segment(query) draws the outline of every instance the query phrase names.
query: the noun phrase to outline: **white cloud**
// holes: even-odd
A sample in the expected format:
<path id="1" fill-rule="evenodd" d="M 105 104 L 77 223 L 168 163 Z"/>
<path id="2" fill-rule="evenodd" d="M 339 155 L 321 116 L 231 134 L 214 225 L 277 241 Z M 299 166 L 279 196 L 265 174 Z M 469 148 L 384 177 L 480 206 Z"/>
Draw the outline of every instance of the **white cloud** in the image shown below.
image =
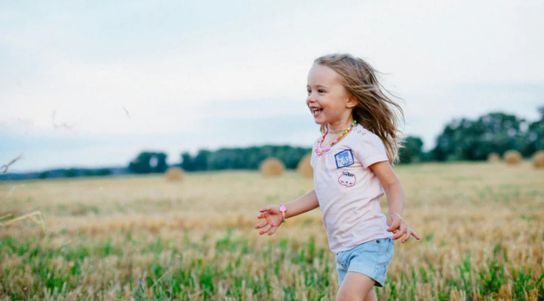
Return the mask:
<path id="1" fill-rule="evenodd" d="M 52 129 L 51 115 L 55 110 L 57 121 L 76 124 L 74 131 L 82 135 L 123 136 L 160 134 L 189 135 L 192 148 L 215 144 L 217 140 L 207 142 L 191 137 L 193 129 L 208 128 L 208 133 L 224 120 L 246 119 L 256 116 L 271 118 L 285 116 L 301 116 L 300 125 L 311 121 L 304 106 L 306 74 L 314 57 L 339 50 L 361 56 L 383 73 L 383 85 L 402 98 L 407 120 L 405 132 L 424 136 L 428 148 L 444 123 L 455 117 L 493 109 L 504 110 L 534 117 L 538 92 L 522 93 L 525 82 L 543 87 L 544 45 L 539 32 L 544 22 L 540 17 L 544 4 L 536 1 L 453 1 L 435 2 L 422 0 L 403 3 L 395 1 L 365 2 L 277 2 L 273 4 L 237 2 L 209 11 L 196 2 L 165 3 L 151 7 L 128 3 L 89 7 L 78 4 L 50 8 L 46 5 L 29 8 L 19 7 L 15 4 L 0 10 L 0 62 L 5 67 L 0 73 L 0 123 L 16 124 L 18 119 L 31 121 L 34 127 L 47 131 Z M 275 135 L 267 133 L 248 133 L 246 137 L 234 137 L 226 139 L 233 144 L 263 141 Z M 513 85 L 508 93 L 486 88 L 494 85 Z M 463 94 L 458 89 L 471 90 Z"/>

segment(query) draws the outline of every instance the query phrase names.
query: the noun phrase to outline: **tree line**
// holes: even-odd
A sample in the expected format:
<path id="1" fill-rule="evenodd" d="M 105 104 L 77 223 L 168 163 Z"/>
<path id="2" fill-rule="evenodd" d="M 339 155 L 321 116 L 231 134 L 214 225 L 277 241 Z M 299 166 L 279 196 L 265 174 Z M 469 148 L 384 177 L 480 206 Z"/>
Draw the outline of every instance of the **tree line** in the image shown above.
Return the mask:
<path id="1" fill-rule="evenodd" d="M 407 136 L 403 142 L 403 146 L 399 151 L 400 164 L 435 161 L 441 162 L 448 161 L 472 161 L 485 160 L 492 152 L 500 155 L 509 150 L 519 151 L 524 157 L 529 157 L 538 150 L 544 150 L 544 106 L 538 109 L 540 116 L 538 120 L 531 122 L 511 114 L 499 112 L 494 112 L 483 115 L 473 120 L 468 118 L 454 119 L 447 124 L 437 138 L 435 147 L 427 152 L 423 150 L 423 142 L 421 138 L 416 136 Z M 199 150 L 194 156 L 187 152 L 181 154 L 179 166 L 186 171 L 200 171 L 234 169 L 258 169 L 260 162 L 269 157 L 274 157 L 280 159 L 287 169 L 294 169 L 302 157 L 309 153 L 312 149 L 302 147 L 265 145 L 245 148 L 222 148 L 215 151 Z M 128 166 L 131 171 L 137 173 L 164 172 L 166 168 L 166 155 L 162 153 L 143 152 Z M 160 162 L 152 166 L 149 162 L 154 160 Z"/>
<path id="2" fill-rule="evenodd" d="M 500 155 L 509 150 L 519 151 L 524 157 L 529 157 L 539 150 L 544 150 L 544 105 L 538 109 L 540 117 L 534 121 L 528 121 L 511 114 L 500 112 L 487 113 L 475 119 L 464 118 L 454 119 L 447 124 L 437 138 L 435 146 L 429 151 L 424 151 L 422 138 L 415 136 L 409 136 L 404 139 L 403 146 L 399 152 L 400 164 L 435 161 L 441 162 L 466 160 L 471 161 L 485 160 L 492 152 Z M 261 162 L 267 158 L 274 157 L 282 161 L 287 169 L 294 169 L 303 156 L 311 152 L 311 148 L 282 145 L 266 145 L 241 148 L 222 148 L 214 151 L 203 149 L 193 155 L 188 152 L 184 152 L 180 155 L 179 163 L 173 165 L 188 171 L 207 171 L 233 169 L 258 169 Z M 142 151 L 125 167 L 86 169 L 80 168 L 57 169 L 34 173 L 0 175 L 0 179 L 17 179 L 117 175 L 118 174 L 136 174 L 159 173 L 164 172 L 170 167 L 167 163 L 167 154 L 159 151 Z"/>

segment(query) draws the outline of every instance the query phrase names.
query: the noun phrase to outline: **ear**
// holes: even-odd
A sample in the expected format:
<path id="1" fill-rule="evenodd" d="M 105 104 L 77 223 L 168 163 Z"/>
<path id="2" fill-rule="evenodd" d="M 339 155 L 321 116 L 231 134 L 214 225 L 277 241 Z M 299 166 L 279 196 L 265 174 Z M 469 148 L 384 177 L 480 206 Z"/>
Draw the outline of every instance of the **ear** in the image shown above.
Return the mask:
<path id="1" fill-rule="evenodd" d="M 352 109 L 356 107 L 358 103 L 358 102 L 357 98 L 352 95 L 350 95 L 347 102 L 346 103 L 346 107 L 350 109 Z"/>

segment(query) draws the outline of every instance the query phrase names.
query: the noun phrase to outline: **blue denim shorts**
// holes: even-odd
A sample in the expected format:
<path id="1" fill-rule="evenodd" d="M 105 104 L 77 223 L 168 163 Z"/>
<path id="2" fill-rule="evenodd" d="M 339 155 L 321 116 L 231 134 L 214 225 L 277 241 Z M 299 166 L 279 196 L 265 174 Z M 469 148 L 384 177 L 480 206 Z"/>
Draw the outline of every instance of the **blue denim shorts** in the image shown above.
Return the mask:
<path id="1" fill-rule="evenodd" d="M 394 241 L 390 238 L 380 238 L 363 243 L 354 247 L 353 248 L 336 253 L 336 266 L 338 274 L 338 286 L 340 287 L 348 271 L 349 272 L 359 272 L 375 280 L 375 286 L 383 287 L 386 277 L 387 270 L 394 254 Z"/>

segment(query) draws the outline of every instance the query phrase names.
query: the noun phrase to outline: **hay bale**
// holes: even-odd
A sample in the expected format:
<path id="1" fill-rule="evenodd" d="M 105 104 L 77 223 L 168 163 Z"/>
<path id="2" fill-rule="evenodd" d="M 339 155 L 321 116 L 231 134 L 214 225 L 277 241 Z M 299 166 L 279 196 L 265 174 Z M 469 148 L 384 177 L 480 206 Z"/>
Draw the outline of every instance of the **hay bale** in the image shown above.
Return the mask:
<path id="1" fill-rule="evenodd" d="M 518 151 L 514 150 L 508 150 L 510 151 L 506 151 L 503 156 L 505 162 L 509 165 L 517 165 L 521 163 L 522 161 L 522 157 L 520 153 Z"/>
<path id="2" fill-rule="evenodd" d="M 544 168 L 544 150 L 536 151 L 532 158 L 534 168 Z"/>
<path id="3" fill-rule="evenodd" d="M 487 161 L 492 163 L 497 162 L 501 161 L 500 160 L 500 158 L 499 154 L 495 153 L 490 153 L 487 158 Z"/>
<path id="4" fill-rule="evenodd" d="M 298 173 L 307 178 L 312 178 L 313 176 L 313 170 L 310 163 L 311 159 L 311 153 L 306 155 L 298 162 L 297 169 Z"/>
<path id="5" fill-rule="evenodd" d="M 269 158 L 261 162 L 260 169 L 260 170 L 263 175 L 267 177 L 271 177 L 280 176 L 283 174 L 285 168 L 284 165 L 279 159 L 275 158 Z"/>
<path id="6" fill-rule="evenodd" d="M 166 178 L 168 181 L 177 182 L 182 181 L 184 176 L 184 173 L 182 169 L 178 167 L 170 167 L 166 172 Z"/>

